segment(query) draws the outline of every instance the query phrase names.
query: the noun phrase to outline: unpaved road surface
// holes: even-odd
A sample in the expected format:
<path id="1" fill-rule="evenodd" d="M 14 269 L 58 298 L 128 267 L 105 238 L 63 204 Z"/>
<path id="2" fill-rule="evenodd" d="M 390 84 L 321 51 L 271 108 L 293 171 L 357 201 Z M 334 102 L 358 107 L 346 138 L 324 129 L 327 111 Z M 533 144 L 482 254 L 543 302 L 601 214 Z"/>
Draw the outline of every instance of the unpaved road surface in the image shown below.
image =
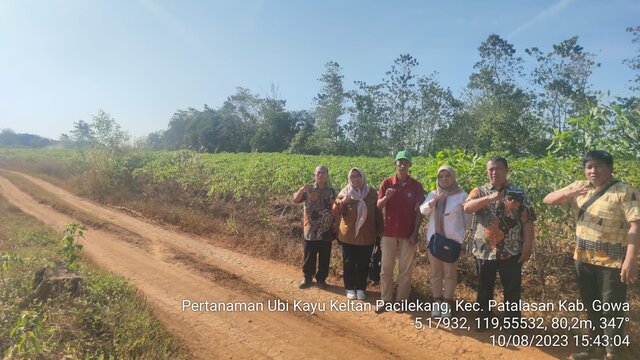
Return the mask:
<path id="1" fill-rule="evenodd" d="M 371 310 L 361 311 L 346 300 L 340 283 L 334 280 L 326 291 L 315 288 L 301 290 L 296 287 L 302 273 L 299 269 L 270 261 L 258 259 L 217 246 L 214 240 L 185 234 L 88 201 L 40 179 L 24 174 L 19 174 L 80 212 L 84 212 L 126 230 L 127 236 L 114 231 L 88 229 L 83 253 L 100 266 L 124 277 L 137 288 L 153 306 L 157 315 L 173 333 L 182 338 L 195 356 L 200 359 L 265 358 L 299 359 L 303 358 L 400 359 L 551 359 L 567 357 L 568 349 L 548 348 L 502 348 L 491 344 L 490 336 L 498 333 L 436 329 L 416 330 L 414 317 L 427 315 L 388 312 L 378 315 Z M 4 177 L 0 177 L 0 194 L 21 210 L 58 231 L 68 224 L 78 221 L 29 196 Z M 232 311 L 198 311 L 183 308 L 187 302 L 202 303 L 206 301 L 215 304 L 264 307 L 263 312 L 249 309 L 226 309 Z M 277 302 L 290 305 L 288 310 L 272 311 L 267 308 Z M 373 309 L 379 293 L 369 291 L 367 301 Z M 297 300 L 301 306 L 319 306 L 318 310 L 294 308 Z M 131 233 L 137 234 L 138 241 L 131 241 Z M 351 305 L 349 309 L 336 308 Z"/>

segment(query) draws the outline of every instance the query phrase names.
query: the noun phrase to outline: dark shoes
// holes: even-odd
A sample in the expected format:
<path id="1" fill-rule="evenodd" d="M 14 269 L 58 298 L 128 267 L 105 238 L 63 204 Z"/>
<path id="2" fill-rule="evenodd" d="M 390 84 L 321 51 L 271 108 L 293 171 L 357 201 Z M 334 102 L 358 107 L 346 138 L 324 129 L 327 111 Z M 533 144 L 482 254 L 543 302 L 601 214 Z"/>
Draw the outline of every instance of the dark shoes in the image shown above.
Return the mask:
<path id="1" fill-rule="evenodd" d="M 305 289 L 309 287 L 313 284 L 312 278 L 308 278 L 306 277 L 300 282 L 299 287 L 301 289 Z M 317 280 L 317 286 L 321 289 L 325 289 L 329 286 L 328 285 L 325 280 Z"/>
<path id="2" fill-rule="evenodd" d="M 582 360 L 601 359 L 605 358 L 606 359 L 610 359 L 609 354 L 605 354 L 604 348 L 595 347 L 591 347 L 587 348 L 580 349 L 575 353 L 571 354 L 570 358 L 574 360 Z M 610 358 L 615 360 L 615 357 Z"/>
<path id="3" fill-rule="evenodd" d="M 312 279 L 310 278 L 305 277 L 300 283 L 299 286 L 300 289 L 304 289 L 310 287 L 312 284 Z"/>

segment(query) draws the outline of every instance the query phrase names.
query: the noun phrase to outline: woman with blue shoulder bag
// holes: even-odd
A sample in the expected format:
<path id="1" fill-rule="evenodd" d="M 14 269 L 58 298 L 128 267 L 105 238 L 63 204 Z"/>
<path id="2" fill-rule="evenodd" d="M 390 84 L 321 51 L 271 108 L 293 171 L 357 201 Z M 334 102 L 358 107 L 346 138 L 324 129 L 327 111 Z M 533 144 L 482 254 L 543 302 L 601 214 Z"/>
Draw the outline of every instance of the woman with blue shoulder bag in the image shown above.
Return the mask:
<path id="1" fill-rule="evenodd" d="M 443 165 L 437 171 L 437 188 L 429 193 L 420 208 L 421 214 L 430 215 L 426 239 L 428 246 L 428 258 L 431 270 L 430 280 L 434 302 L 431 313 L 432 317 L 450 317 L 454 299 L 454 294 L 457 283 L 457 272 L 458 260 L 465 233 L 465 214 L 463 210 L 463 204 L 468 194 L 458 186 L 453 168 Z"/>

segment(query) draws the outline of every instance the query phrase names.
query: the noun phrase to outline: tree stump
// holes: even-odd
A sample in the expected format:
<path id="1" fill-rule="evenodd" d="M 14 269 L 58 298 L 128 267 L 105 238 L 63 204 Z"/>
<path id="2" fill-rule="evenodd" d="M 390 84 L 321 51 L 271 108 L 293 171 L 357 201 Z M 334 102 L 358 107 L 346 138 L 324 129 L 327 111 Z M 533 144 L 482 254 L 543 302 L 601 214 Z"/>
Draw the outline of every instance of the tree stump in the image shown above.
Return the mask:
<path id="1" fill-rule="evenodd" d="M 38 270 L 35 274 L 34 283 L 35 293 L 35 297 L 43 301 L 49 298 L 52 298 L 62 293 L 69 293 L 74 297 L 79 296 L 81 292 L 82 281 L 82 277 L 75 272 L 71 270 L 63 263 L 56 263 L 55 266 L 46 265 Z"/>

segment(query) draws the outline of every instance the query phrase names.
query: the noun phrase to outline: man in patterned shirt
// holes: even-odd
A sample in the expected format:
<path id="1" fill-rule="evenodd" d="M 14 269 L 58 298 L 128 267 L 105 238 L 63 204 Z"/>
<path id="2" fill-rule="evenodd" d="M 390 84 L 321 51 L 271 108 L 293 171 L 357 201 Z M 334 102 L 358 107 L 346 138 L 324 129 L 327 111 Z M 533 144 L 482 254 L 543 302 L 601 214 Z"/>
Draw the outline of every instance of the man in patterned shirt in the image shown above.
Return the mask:
<path id="1" fill-rule="evenodd" d="M 585 176 L 588 180 L 577 181 L 546 196 L 544 202 L 549 205 L 556 205 L 570 203 L 576 217 L 576 246 L 574 254 L 577 282 L 581 297 L 595 330 L 591 332 L 591 336 L 606 335 L 612 344 L 614 336 L 623 334 L 621 327 L 608 326 L 603 330 L 599 325 L 604 321 L 623 316 L 627 284 L 632 284 L 638 280 L 638 264 L 637 259 L 640 240 L 640 193 L 632 187 L 613 178 L 613 157 L 605 151 L 597 150 L 586 153 L 582 160 Z M 592 347 L 571 355 L 575 359 L 585 359 L 600 355 L 601 348 Z M 594 302 L 611 304 L 612 311 L 594 311 Z M 606 358 L 611 359 L 615 358 L 616 349 L 612 346 L 606 346 Z M 585 205 L 595 194 L 602 194 L 594 201 Z"/>
<path id="2" fill-rule="evenodd" d="M 328 274 L 332 242 L 335 237 L 333 230 L 333 217 L 331 211 L 331 207 L 336 197 L 336 191 L 327 185 L 329 177 L 327 166 L 318 166 L 315 170 L 315 184 L 306 184 L 293 195 L 293 202 L 298 203 L 304 202 L 304 262 L 303 269 L 304 277 L 298 287 L 307 289 L 312 283 L 312 279 L 315 275 L 318 286 L 323 289 L 327 287 L 326 280 Z M 316 273 L 316 259 L 318 264 Z"/>
<path id="3" fill-rule="evenodd" d="M 507 175 L 509 170 L 507 160 L 502 157 L 491 157 L 486 166 L 489 183 L 472 189 L 464 205 L 465 212 L 474 214 L 474 222 L 476 226 L 473 236 L 473 254 L 476 258 L 477 269 L 479 278 L 477 300 L 480 308 L 479 319 L 485 319 L 490 315 L 489 303 L 493 298 L 497 271 L 499 273 L 504 292 L 504 299 L 506 307 L 506 320 L 520 317 L 519 305 L 514 310 L 514 304 L 519 304 L 521 292 L 521 267 L 531 256 L 534 240 L 534 222 L 536 218 L 532 205 L 523 189 L 508 182 Z M 483 320 L 478 325 L 486 325 Z"/>

